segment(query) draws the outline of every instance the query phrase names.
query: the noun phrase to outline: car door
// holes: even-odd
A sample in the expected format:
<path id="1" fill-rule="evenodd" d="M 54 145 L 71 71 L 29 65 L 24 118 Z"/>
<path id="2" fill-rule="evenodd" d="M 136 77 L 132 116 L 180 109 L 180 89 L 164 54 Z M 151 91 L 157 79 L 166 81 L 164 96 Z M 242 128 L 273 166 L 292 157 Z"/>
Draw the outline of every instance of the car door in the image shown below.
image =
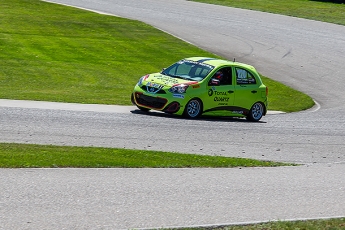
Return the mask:
<path id="1" fill-rule="evenodd" d="M 234 101 L 234 86 L 232 82 L 232 67 L 225 67 L 218 69 L 215 73 L 210 79 L 208 83 L 207 90 L 207 94 L 205 98 L 204 106 L 204 110 L 209 111 L 225 110 L 229 110 L 229 107 L 233 105 Z"/>
<path id="2" fill-rule="evenodd" d="M 250 109 L 253 104 L 257 101 L 259 100 L 261 93 L 259 90 L 258 82 L 253 73 L 246 69 L 241 67 L 236 67 L 234 68 L 235 80 L 235 93 L 234 106 L 241 107 L 241 108 Z"/>

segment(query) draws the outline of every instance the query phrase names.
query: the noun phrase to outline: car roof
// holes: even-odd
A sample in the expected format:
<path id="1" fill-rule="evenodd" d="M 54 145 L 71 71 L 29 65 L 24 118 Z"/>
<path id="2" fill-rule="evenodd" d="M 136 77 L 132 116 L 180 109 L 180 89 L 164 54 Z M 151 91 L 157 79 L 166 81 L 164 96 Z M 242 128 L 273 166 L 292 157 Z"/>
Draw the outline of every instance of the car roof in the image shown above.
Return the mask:
<path id="1" fill-rule="evenodd" d="M 203 63 L 217 67 L 226 65 L 242 67 L 250 69 L 255 71 L 255 68 L 252 66 L 248 64 L 238 62 L 215 58 L 205 57 L 191 57 L 189 58 L 185 58 L 185 60 L 189 60 L 197 62 Z"/>

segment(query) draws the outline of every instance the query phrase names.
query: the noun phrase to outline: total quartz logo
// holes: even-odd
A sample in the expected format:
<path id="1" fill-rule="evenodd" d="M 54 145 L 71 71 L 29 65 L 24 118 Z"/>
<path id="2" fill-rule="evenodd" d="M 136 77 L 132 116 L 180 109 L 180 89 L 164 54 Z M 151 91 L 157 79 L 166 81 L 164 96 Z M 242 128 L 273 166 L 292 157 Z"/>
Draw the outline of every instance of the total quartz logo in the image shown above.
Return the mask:
<path id="1" fill-rule="evenodd" d="M 213 89 L 209 89 L 208 91 L 208 95 L 211 97 L 213 94 Z"/>

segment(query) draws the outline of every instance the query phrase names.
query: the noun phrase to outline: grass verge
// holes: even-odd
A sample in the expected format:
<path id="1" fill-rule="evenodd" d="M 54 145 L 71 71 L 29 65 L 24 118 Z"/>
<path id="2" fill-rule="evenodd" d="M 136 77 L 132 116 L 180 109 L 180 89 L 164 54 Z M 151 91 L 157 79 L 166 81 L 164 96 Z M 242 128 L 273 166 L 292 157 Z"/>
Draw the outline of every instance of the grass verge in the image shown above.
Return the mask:
<path id="1" fill-rule="evenodd" d="M 215 228 L 210 227 L 204 228 L 183 228 L 179 230 L 190 230 L 194 229 L 203 230 L 345 230 L 345 218 L 331 218 L 333 219 L 314 220 L 292 221 L 283 221 L 271 222 L 259 224 L 247 225 L 235 226 L 213 227 Z"/>
<path id="2" fill-rule="evenodd" d="M 193 1 L 214 4 L 246 9 L 254 10 L 273 13 L 296 17 L 309 19 L 333 23 L 343 25 L 345 25 L 345 4 L 340 4 L 319 0 L 290 0 L 286 1 L 278 0 L 225 0 L 191 0 Z"/>
<path id="3" fill-rule="evenodd" d="M 139 78 L 148 73 L 156 72 L 176 61 L 188 56 L 216 56 L 143 23 L 116 17 L 104 15 L 73 8 L 35 0 L 12 0 L 10 1 L 0 1 L 0 15 L 1 19 L 0 36 L 0 98 L 13 99 L 83 103 L 131 105 L 130 94 Z M 270 88 L 269 101 L 269 110 L 298 111 L 311 107 L 314 103 L 311 98 L 295 90 L 291 93 L 291 88 L 264 77 L 264 83 Z"/>
<path id="4" fill-rule="evenodd" d="M 262 76 L 263 83 L 269 88 L 268 101 L 269 102 L 268 109 L 271 110 L 289 112 L 293 112 L 305 110 L 310 108 L 315 105 L 314 101 L 307 95 L 288 86 L 282 84 L 269 78 Z M 299 102 L 295 101 L 298 97 Z"/>
<path id="5" fill-rule="evenodd" d="M 294 164 L 289 164 L 267 161 L 262 161 L 250 159 L 200 155 L 175 153 L 155 151 L 119 149 L 109 148 L 83 147 L 74 147 L 43 145 L 20 144 L 8 143 L 0 143 L 0 168 L 64 168 L 68 167 L 81 168 L 110 168 L 114 167 L 121 168 L 178 168 L 201 167 L 219 168 L 242 167 L 262 167 L 289 166 Z"/>

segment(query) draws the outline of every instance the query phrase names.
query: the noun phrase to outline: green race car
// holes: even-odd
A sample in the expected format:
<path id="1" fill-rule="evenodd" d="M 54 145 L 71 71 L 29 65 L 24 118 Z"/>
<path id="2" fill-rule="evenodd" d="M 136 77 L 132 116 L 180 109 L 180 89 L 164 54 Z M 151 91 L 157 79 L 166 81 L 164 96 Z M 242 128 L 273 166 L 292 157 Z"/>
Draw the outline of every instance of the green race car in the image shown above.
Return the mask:
<path id="1" fill-rule="evenodd" d="M 192 119 L 201 116 L 202 114 L 209 115 L 244 117 L 251 121 L 258 121 L 267 113 L 267 101 L 268 89 L 263 83 L 255 68 L 246 64 L 213 58 L 201 57 L 193 57 L 180 60 L 164 70 L 160 73 L 149 74 L 140 78 L 139 82 L 137 83 L 131 96 L 132 103 L 138 107 L 141 111 L 157 110 L 172 114 L 182 115 Z"/>

